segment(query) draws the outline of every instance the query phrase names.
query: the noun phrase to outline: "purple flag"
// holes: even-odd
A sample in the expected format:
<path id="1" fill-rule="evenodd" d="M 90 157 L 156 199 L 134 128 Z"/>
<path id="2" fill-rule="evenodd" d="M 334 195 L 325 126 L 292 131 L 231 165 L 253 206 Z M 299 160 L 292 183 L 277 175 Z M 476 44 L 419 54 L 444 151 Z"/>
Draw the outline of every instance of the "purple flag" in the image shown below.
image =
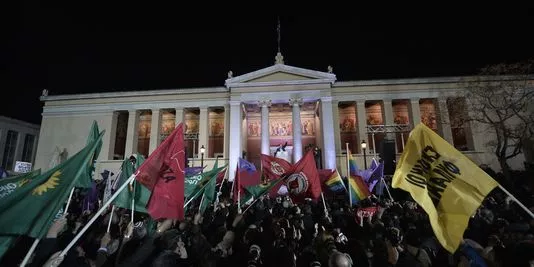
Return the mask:
<path id="1" fill-rule="evenodd" d="M 249 172 L 256 172 L 256 168 L 255 165 L 250 162 L 247 161 L 247 160 L 240 158 L 239 161 L 239 169 L 248 171 Z"/>
<path id="2" fill-rule="evenodd" d="M 200 167 L 189 167 L 185 168 L 185 176 L 193 176 L 198 175 L 202 172 L 203 168 L 203 167 L 198 166 Z"/>

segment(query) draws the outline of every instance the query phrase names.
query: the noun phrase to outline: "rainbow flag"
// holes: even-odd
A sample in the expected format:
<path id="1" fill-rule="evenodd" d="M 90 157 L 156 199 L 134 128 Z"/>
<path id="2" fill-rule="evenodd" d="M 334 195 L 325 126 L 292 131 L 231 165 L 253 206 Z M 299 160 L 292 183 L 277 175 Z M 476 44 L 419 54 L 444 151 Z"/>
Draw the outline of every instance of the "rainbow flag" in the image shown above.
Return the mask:
<path id="1" fill-rule="evenodd" d="M 351 191 L 352 200 L 352 204 L 355 204 L 364 199 L 368 198 L 371 194 L 367 185 L 364 181 L 362 177 L 358 175 L 352 175 L 351 173 L 349 180 L 349 187 Z"/>
<path id="2" fill-rule="evenodd" d="M 325 183 L 328 187 L 328 188 L 334 192 L 337 192 L 342 190 L 346 190 L 345 186 L 341 177 L 339 173 L 335 168 L 325 181 Z"/>
<path id="3" fill-rule="evenodd" d="M 347 153 L 349 161 L 350 175 L 357 175 L 358 169 L 355 159 L 353 158 L 350 150 L 348 150 Z"/>

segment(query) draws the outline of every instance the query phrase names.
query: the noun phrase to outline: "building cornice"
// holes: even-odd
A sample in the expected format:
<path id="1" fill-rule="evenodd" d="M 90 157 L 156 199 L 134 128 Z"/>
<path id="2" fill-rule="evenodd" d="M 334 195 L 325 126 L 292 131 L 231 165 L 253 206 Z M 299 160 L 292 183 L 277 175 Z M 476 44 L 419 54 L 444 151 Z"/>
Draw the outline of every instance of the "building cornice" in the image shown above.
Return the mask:
<path id="1" fill-rule="evenodd" d="M 451 77 L 439 77 L 417 78 L 388 79 L 372 80 L 350 81 L 342 81 L 334 83 L 331 87 L 340 87 L 363 86 L 391 85 L 423 84 L 428 84 L 451 83 L 463 83 L 475 81 L 489 81 L 512 80 L 524 80 L 526 77 L 510 76 L 455 76 Z M 534 80 L 534 75 L 527 76 L 527 80 Z"/>
<path id="2" fill-rule="evenodd" d="M 49 115 L 80 114 L 97 114 L 108 113 L 116 111 L 131 110 L 143 110 L 164 109 L 187 108 L 194 108 L 203 106 L 212 107 L 224 106 L 228 103 L 228 99 L 217 99 L 219 100 L 199 101 L 182 101 L 177 103 L 176 101 L 152 101 L 148 103 L 145 102 L 141 103 L 127 103 L 105 104 L 88 104 L 72 105 L 50 106 L 44 106 L 42 115 L 45 116 Z"/>
<path id="3" fill-rule="evenodd" d="M 35 128 L 33 129 L 39 130 L 40 129 L 40 125 L 36 124 L 34 124 L 20 120 L 7 117 L 3 116 L 0 116 L 0 122 L 4 123 L 15 124 L 13 125 L 18 125 L 30 128 Z"/>
<path id="4" fill-rule="evenodd" d="M 157 90 L 137 91 L 113 92 L 94 93 L 84 94 L 61 95 L 45 96 L 41 96 L 39 100 L 43 101 L 71 100 L 91 99 L 108 98 L 136 97 L 170 95 L 193 94 L 220 93 L 222 93 L 230 91 L 225 87 L 201 87 L 199 88 L 192 88 L 170 89 Z"/>

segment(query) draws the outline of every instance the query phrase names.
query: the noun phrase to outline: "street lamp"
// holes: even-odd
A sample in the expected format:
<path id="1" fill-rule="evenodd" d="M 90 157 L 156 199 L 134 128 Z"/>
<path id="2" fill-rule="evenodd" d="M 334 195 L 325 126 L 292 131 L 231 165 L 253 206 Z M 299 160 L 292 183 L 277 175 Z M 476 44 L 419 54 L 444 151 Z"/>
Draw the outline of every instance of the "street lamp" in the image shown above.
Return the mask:
<path id="1" fill-rule="evenodd" d="M 204 168 L 203 164 L 205 149 L 204 145 L 202 145 L 200 149 L 201 159 L 201 173 L 203 173 L 203 168 Z"/>
<path id="2" fill-rule="evenodd" d="M 363 149 L 364 165 L 365 169 L 367 169 L 366 153 L 367 144 L 366 144 L 365 140 L 362 140 L 361 145 L 362 151 Z"/>

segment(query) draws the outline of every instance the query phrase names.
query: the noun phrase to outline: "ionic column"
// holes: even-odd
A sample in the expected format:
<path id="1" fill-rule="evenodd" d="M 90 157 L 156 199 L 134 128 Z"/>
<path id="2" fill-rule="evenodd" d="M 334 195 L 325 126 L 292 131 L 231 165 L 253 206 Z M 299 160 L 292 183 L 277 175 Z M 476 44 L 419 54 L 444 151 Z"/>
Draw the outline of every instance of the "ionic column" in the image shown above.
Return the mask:
<path id="1" fill-rule="evenodd" d="M 358 140 L 360 144 L 364 139 L 368 145 L 369 148 L 371 143 L 372 145 L 372 140 L 368 140 L 367 127 L 367 118 L 365 106 L 365 100 L 359 99 L 356 103 L 357 114 L 358 120 L 358 132 L 359 138 Z M 357 147 L 360 148 L 359 144 Z"/>
<path id="2" fill-rule="evenodd" d="M 182 107 L 179 107 L 175 108 L 175 127 L 178 127 L 179 124 L 184 122 L 184 109 Z"/>
<path id="3" fill-rule="evenodd" d="M 136 153 L 138 148 L 138 123 L 139 111 L 135 110 L 129 110 L 129 115 L 127 129 L 127 135 L 125 147 L 125 158 L 129 158 L 132 154 Z"/>
<path id="4" fill-rule="evenodd" d="M 240 101 L 229 101 L 230 107 L 230 129 L 231 133 L 226 137 L 229 141 L 229 145 L 231 148 L 229 151 L 229 171 L 228 175 L 230 181 L 233 181 L 237 167 L 237 164 L 242 150 L 241 145 L 241 132 L 242 128 L 241 123 L 241 105 Z"/>
<path id="5" fill-rule="evenodd" d="M 116 132 L 117 128 L 118 116 L 118 112 L 113 112 L 113 111 L 106 115 L 105 114 L 106 120 L 104 121 L 108 124 L 104 126 L 107 130 L 103 137 L 102 150 L 99 156 L 99 159 L 104 160 L 112 160 L 114 155 L 115 149 Z"/>
<path id="6" fill-rule="evenodd" d="M 419 104 L 420 98 L 411 98 L 410 101 L 410 119 L 411 123 L 413 126 L 414 127 L 420 123 L 421 121 L 420 105 Z"/>
<path id="7" fill-rule="evenodd" d="M 332 97 L 321 97 L 321 106 L 322 116 L 321 118 L 323 143 L 324 147 L 323 149 L 325 162 L 325 169 L 336 169 L 336 155 L 335 136 L 334 131 L 336 128 L 334 125 L 334 120 L 332 104 Z M 339 133 L 339 123 L 337 127 Z"/>
<path id="8" fill-rule="evenodd" d="M 198 158 L 201 158 L 200 148 L 203 144 L 205 148 L 205 151 L 204 158 L 207 158 L 209 153 L 209 134 L 208 130 L 209 118 L 209 111 L 208 107 L 200 107 L 199 124 L 199 131 L 198 154 Z"/>
<path id="9" fill-rule="evenodd" d="M 269 121 L 269 108 L 271 105 L 271 100 L 262 100 L 258 102 L 261 107 L 261 153 L 267 155 L 271 154 L 270 153 L 270 142 Z"/>
<path id="10" fill-rule="evenodd" d="M 341 148 L 343 144 L 341 144 L 340 131 L 339 113 L 338 100 L 332 100 L 332 108 L 333 118 L 334 130 L 335 150 L 336 154 L 341 154 L 342 149 Z"/>
<path id="11" fill-rule="evenodd" d="M 289 103 L 292 107 L 292 120 L 293 142 L 293 163 L 298 162 L 302 157 L 302 133 L 300 113 L 300 106 L 302 103 L 302 98 L 293 98 L 289 100 Z"/>
<path id="12" fill-rule="evenodd" d="M 394 124 L 393 110 L 392 103 L 391 99 L 384 99 L 383 102 L 384 125 L 394 125 L 395 123 Z M 387 139 L 394 140 L 396 139 L 394 133 L 387 133 L 386 135 Z"/>
<path id="13" fill-rule="evenodd" d="M 152 109 L 151 122 L 150 142 L 149 145 L 149 154 L 150 154 L 158 147 L 160 139 L 161 118 L 160 110 L 158 109 Z"/>
<path id="14" fill-rule="evenodd" d="M 453 145 L 453 140 L 451 127 L 450 122 L 448 109 L 447 104 L 447 98 L 445 97 L 440 97 L 437 99 L 438 107 L 438 129 L 444 139 L 452 145 Z"/>
<path id="15" fill-rule="evenodd" d="M 228 159 L 229 155 L 229 146 L 230 126 L 230 109 L 229 105 L 224 105 L 224 143 L 223 154 L 225 159 Z"/>

